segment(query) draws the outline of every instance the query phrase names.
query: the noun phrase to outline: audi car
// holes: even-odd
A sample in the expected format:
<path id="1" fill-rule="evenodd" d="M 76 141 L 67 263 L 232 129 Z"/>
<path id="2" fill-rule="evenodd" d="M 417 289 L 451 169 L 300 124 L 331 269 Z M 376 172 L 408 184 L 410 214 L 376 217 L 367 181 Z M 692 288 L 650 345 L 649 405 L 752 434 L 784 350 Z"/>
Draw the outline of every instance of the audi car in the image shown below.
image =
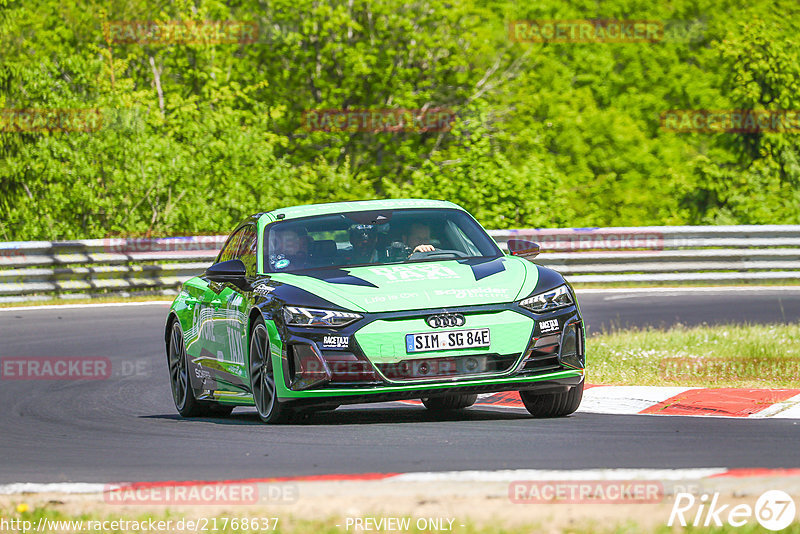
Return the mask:
<path id="1" fill-rule="evenodd" d="M 535 417 L 557 417 L 574 413 L 582 399 L 585 363 L 583 322 L 572 286 L 556 271 L 533 263 L 539 245 L 520 239 L 507 240 L 506 253 L 466 210 L 448 201 L 397 199 L 296 206 L 253 215 L 237 225 L 204 275 L 186 280 L 169 310 L 164 334 L 172 395 L 178 412 L 184 417 L 229 415 L 235 406 L 254 406 L 261 420 L 269 424 L 290 421 L 298 414 L 336 409 L 339 405 L 419 399 L 428 410 L 459 410 L 475 404 L 478 395 L 517 390 L 527 410 Z"/>

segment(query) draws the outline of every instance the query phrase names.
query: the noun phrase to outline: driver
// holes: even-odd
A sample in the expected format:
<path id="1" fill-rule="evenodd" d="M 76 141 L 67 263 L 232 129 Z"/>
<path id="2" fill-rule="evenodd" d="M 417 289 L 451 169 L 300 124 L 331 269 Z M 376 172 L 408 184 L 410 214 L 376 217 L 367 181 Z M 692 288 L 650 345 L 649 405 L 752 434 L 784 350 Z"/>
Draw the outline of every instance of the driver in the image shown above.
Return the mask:
<path id="1" fill-rule="evenodd" d="M 345 253 L 345 260 L 350 264 L 368 264 L 378 262 L 377 241 L 377 230 L 374 225 L 368 224 L 352 225 L 349 229 L 349 240 L 353 248 Z"/>
<path id="2" fill-rule="evenodd" d="M 279 228 L 273 231 L 270 237 L 270 248 L 271 252 L 269 259 L 271 266 L 274 270 L 281 270 L 285 269 L 291 265 L 295 269 L 301 269 L 305 267 L 308 260 L 308 241 L 307 234 L 303 228 L 290 228 L 283 229 Z"/>
<path id="3" fill-rule="evenodd" d="M 431 252 L 435 250 L 435 248 L 431 243 L 431 235 L 430 228 L 426 223 L 415 222 L 408 227 L 406 233 L 402 236 L 405 243 L 412 251 L 411 253 L 424 252 Z"/>

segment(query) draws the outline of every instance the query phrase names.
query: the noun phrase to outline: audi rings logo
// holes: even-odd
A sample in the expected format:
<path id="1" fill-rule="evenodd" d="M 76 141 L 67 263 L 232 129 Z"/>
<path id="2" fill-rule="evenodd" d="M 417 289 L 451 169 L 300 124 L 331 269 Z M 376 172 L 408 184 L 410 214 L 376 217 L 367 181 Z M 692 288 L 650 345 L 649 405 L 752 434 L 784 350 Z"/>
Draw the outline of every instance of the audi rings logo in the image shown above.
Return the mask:
<path id="1" fill-rule="evenodd" d="M 426 319 L 426 323 L 432 328 L 455 327 L 459 327 L 465 325 L 466 321 L 465 317 L 459 313 L 447 313 L 443 314 L 439 314 L 428 316 Z"/>

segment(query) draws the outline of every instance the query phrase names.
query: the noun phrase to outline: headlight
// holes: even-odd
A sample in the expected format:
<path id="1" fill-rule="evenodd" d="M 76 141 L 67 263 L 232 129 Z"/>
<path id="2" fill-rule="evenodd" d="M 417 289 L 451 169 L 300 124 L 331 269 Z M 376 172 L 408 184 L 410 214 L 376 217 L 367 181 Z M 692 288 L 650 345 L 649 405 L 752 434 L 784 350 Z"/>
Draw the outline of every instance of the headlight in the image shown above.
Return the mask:
<path id="1" fill-rule="evenodd" d="M 554 289 L 537 294 L 527 298 L 519 302 L 520 305 L 536 313 L 541 313 L 565 307 L 573 304 L 574 300 L 571 292 L 567 285 L 561 285 Z"/>
<path id="2" fill-rule="evenodd" d="M 329 310 L 313 309 L 299 307 L 285 306 L 283 310 L 284 317 L 287 325 L 296 326 L 330 327 L 334 328 L 343 327 L 363 317 L 360 314 L 349 312 Z"/>

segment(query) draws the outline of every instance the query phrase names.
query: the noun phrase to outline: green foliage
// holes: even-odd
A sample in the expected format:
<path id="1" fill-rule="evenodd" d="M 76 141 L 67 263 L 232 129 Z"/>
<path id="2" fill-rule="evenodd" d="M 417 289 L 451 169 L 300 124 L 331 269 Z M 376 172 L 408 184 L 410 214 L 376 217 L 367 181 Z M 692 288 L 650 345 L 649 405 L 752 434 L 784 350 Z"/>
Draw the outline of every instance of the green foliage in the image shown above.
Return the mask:
<path id="1" fill-rule="evenodd" d="M 488 228 L 524 227 L 800 222 L 800 159 L 797 133 L 675 133 L 660 128 L 660 113 L 673 109 L 800 110 L 800 11 L 792 1 L 749 3 L 735 1 L 679 0 L 664 5 L 632 0 L 517 3 L 509 0 L 422 1 L 388 0 L 175 0 L 156 7 L 143 0 L 85 0 L 76 4 L 47 0 L 0 0 L 0 110 L 82 110 L 103 120 L 87 131 L 0 131 L 0 240 L 87 238 L 121 234 L 154 235 L 225 232 L 247 214 L 284 205 L 365 198 L 413 196 L 448 199 L 465 206 Z M 510 20 L 559 19 L 643 19 L 664 21 L 665 39 L 651 43 L 520 43 L 509 40 Z M 343 109 L 358 110 L 448 108 L 458 113 L 451 129 L 427 131 L 310 131 L 303 117 L 307 110 Z M 256 42 L 222 43 L 194 41 L 168 44 L 115 42 L 105 30 L 117 21 L 246 21 L 258 27 Z"/>
<path id="2" fill-rule="evenodd" d="M 712 223 L 732 221 L 755 224 L 800 222 L 800 160 L 800 140 L 797 135 L 778 132 L 728 134 L 716 140 L 716 150 L 697 160 L 694 170 L 704 181 L 698 192 L 711 200 L 702 219 Z M 715 45 L 723 61 L 725 75 L 723 86 L 728 94 L 732 109 L 752 111 L 800 110 L 800 39 L 796 36 L 800 25 L 797 5 L 784 12 L 766 13 L 755 12 L 734 27 L 725 40 Z M 793 17 L 786 16 L 792 11 Z"/>

